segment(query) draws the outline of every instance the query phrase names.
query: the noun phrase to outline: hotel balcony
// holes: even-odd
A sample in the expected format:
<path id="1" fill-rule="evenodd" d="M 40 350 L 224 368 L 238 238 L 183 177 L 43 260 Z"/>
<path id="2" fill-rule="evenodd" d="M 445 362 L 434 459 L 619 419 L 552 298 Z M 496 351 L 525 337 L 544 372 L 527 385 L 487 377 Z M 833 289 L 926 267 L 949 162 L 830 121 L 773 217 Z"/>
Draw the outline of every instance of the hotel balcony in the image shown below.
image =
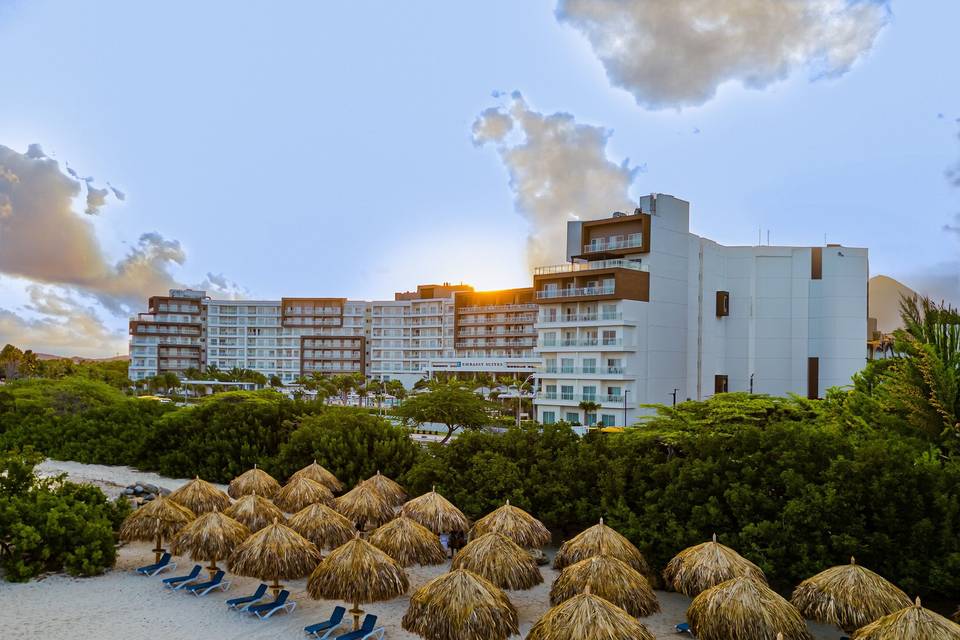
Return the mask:
<path id="1" fill-rule="evenodd" d="M 539 372 L 545 376 L 553 376 L 557 377 L 568 376 L 597 376 L 601 377 L 610 376 L 621 376 L 625 375 L 625 370 L 621 367 L 589 367 L 585 368 L 581 367 L 558 367 L 545 367 Z"/>
<path id="2" fill-rule="evenodd" d="M 616 250 L 637 248 L 638 249 L 643 247 L 643 233 L 633 233 L 625 236 L 614 236 L 610 237 L 593 239 L 590 243 L 583 246 L 583 254 L 602 253 Z"/>
<path id="3" fill-rule="evenodd" d="M 547 392 L 541 392 L 536 395 L 535 399 L 535 403 L 542 403 L 542 401 L 548 401 L 562 403 L 578 404 L 580 402 L 596 402 L 602 405 L 613 405 L 622 407 L 626 396 L 619 394 L 606 395 L 604 394 L 586 394 Z"/>
<path id="4" fill-rule="evenodd" d="M 547 341 L 540 340 L 537 345 L 537 350 L 542 351 L 583 350 L 596 352 L 609 351 L 633 351 L 633 347 L 627 346 L 625 347 L 622 339 L 612 339 L 580 338 L 578 339 Z"/>

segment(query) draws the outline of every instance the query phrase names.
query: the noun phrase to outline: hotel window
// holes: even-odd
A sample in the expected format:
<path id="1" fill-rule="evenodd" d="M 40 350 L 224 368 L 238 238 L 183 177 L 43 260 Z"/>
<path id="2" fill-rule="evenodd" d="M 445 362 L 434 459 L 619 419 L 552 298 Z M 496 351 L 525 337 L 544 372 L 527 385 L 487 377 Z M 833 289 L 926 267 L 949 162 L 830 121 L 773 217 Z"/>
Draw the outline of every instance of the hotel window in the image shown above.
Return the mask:
<path id="1" fill-rule="evenodd" d="M 724 393 L 728 392 L 728 375 L 717 374 L 715 377 L 715 394 Z"/>
<path id="2" fill-rule="evenodd" d="M 565 373 L 569 374 L 574 372 L 574 358 L 561 358 L 561 366 L 560 373 Z"/>
<path id="3" fill-rule="evenodd" d="M 547 332 L 543 334 L 543 346 L 556 346 L 556 342 L 557 332 Z"/>
<path id="4" fill-rule="evenodd" d="M 716 317 L 724 317 L 729 316 L 730 293 L 726 291 L 716 291 Z"/>
<path id="5" fill-rule="evenodd" d="M 571 385 L 561 385 L 561 400 L 574 400 L 574 387 Z"/>
<path id="6" fill-rule="evenodd" d="M 621 387 L 617 386 L 611 386 L 607 388 L 607 395 L 611 397 L 619 397 L 621 394 Z"/>
<path id="7" fill-rule="evenodd" d="M 585 425 L 590 426 L 595 425 L 597 421 L 597 417 L 596 413 L 585 413 Z"/>
<path id="8" fill-rule="evenodd" d="M 579 414 L 575 412 L 566 412 L 565 421 L 573 425 L 579 425 L 580 423 Z"/>
<path id="9" fill-rule="evenodd" d="M 602 314 L 601 319 L 609 320 L 616 318 L 616 304 L 604 304 L 602 307 Z"/>
<path id="10" fill-rule="evenodd" d="M 602 414 L 601 420 L 602 426 L 615 426 L 615 415 L 611 414 Z"/>
<path id="11" fill-rule="evenodd" d="M 596 358 L 584 358 L 582 362 L 582 372 L 585 374 L 591 374 L 596 373 Z"/>
<path id="12" fill-rule="evenodd" d="M 582 386 L 582 396 L 584 401 L 589 401 L 593 402 L 596 401 L 596 386 Z"/>
<path id="13" fill-rule="evenodd" d="M 605 330 L 602 332 L 603 340 L 603 345 L 615 345 L 617 340 L 615 335 L 617 335 L 615 330 Z"/>
<path id="14" fill-rule="evenodd" d="M 622 373 L 621 363 L 621 359 L 617 358 L 608 358 L 606 362 L 607 370 L 608 373 Z"/>
<path id="15" fill-rule="evenodd" d="M 544 424 L 554 424 L 556 421 L 555 412 L 551 411 L 544 411 L 542 415 L 542 420 Z"/>

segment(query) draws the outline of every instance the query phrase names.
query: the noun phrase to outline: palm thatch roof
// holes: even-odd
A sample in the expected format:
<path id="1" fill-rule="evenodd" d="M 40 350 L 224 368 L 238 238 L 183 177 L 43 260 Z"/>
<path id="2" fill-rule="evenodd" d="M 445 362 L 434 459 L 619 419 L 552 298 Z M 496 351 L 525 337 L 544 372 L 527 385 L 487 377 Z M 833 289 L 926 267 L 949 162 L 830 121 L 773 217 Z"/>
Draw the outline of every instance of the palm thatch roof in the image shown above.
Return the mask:
<path id="1" fill-rule="evenodd" d="M 394 506 L 387 502 L 373 484 L 364 481 L 343 495 L 336 498 L 334 504 L 334 509 L 351 520 L 361 525 L 379 526 L 393 519 L 397 515 Z"/>
<path id="2" fill-rule="evenodd" d="M 381 474 L 379 470 L 374 475 L 363 482 L 370 484 L 376 491 L 380 493 L 387 503 L 394 507 L 399 507 L 406 501 L 407 495 L 403 487 L 393 480 Z"/>
<path id="3" fill-rule="evenodd" d="M 405 593 L 409 587 L 408 577 L 397 561 L 365 540 L 357 537 L 331 552 L 316 568 L 310 576 L 307 585 L 308 592 L 314 599 L 330 599 L 350 602 L 356 605 L 392 599 Z"/>
<path id="4" fill-rule="evenodd" d="M 343 490 L 343 485 L 334 474 L 319 464 L 314 460 L 311 464 L 297 471 L 291 476 L 291 480 L 301 477 L 305 477 L 324 485 L 334 493 L 337 493 Z"/>
<path id="5" fill-rule="evenodd" d="M 403 628 L 428 640 L 506 640 L 509 636 L 519 634 L 518 613 L 503 591 L 482 577 L 462 569 L 455 569 L 428 582 L 411 596 L 409 607 L 401 622 Z"/>
<path id="6" fill-rule="evenodd" d="M 627 612 L 599 596 L 593 594 L 588 590 L 584 593 L 576 595 L 550 610 L 533 625 L 525 640 L 654 640 L 654 636 L 640 623 Z"/>
<path id="7" fill-rule="evenodd" d="M 422 495 L 405 503 L 401 510 L 401 514 L 408 517 L 431 530 L 435 534 L 439 534 L 455 532 L 467 532 L 470 526 L 468 518 L 454 505 L 440 494 L 433 488 L 430 492 Z"/>
<path id="8" fill-rule="evenodd" d="M 317 503 L 308 506 L 290 517 L 287 523 L 290 527 L 312 542 L 320 549 L 327 548 L 333 549 L 347 542 L 355 536 L 356 531 L 353 522 L 326 505 Z"/>
<path id="9" fill-rule="evenodd" d="M 606 553 L 589 557 L 565 568 L 554 582 L 550 592 L 551 605 L 558 605 L 574 596 L 587 590 L 609 601 L 625 610 L 634 617 L 644 617 L 660 611 L 660 605 L 647 579 L 632 567 L 620 559 Z"/>
<path id="10" fill-rule="evenodd" d="M 694 635 L 700 640 L 777 640 L 778 634 L 782 634 L 784 640 L 812 640 L 803 618 L 794 606 L 763 583 L 751 577 L 740 576 L 705 590 L 695 597 L 687 611 L 687 617 Z"/>
<path id="11" fill-rule="evenodd" d="M 243 496 L 227 509 L 224 513 L 230 517 L 245 525 L 253 532 L 259 531 L 275 520 L 285 521 L 285 517 L 282 511 L 266 498 L 254 493 Z"/>
<path id="12" fill-rule="evenodd" d="M 896 612 L 885 616 L 861 628 L 854 633 L 853 640 L 900 640 L 911 639 L 934 640 L 955 640 L 960 639 L 960 626 L 944 617 L 921 606 L 920 598 L 916 598 L 916 602 Z"/>
<path id="13" fill-rule="evenodd" d="M 604 553 L 623 561 L 639 572 L 645 575 L 651 575 L 652 571 L 642 554 L 628 539 L 604 523 L 602 517 L 598 524 L 585 530 L 562 545 L 555 556 L 553 565 L 555 569 L 563 569 L 584 559 Z"/>
<path id="14" fill-rule="evenodd" d="M 273 498 L 273 503 L 287 513 L 295 513 L 312 504 L 317 503 L 332 505 L 334 500 L 333 494 L 328 487 L 304 476 L 293 478 L 276 493 Z"/>
<path id="15" fill-rule="evenodd" d="M 158 496 L 155 499 L 140 507 L 127 516 L 121 526 L 119 536 L 122 541 L 152 541 L 159 538 L 171 538 L 196 517 L 191 510 L 175 502 L 168 497 Z"/>
<path id="16" fill-rule="evenodd" d="M 254 466 L 254 468 L 247 471 L 235 478 L 229 483 L 228 490 L 229 496 L 235 499 L 239 499 L 243 496 L 255 493 L 270 499 L 280 488 L 279 482 L 262 470 Z"/>
<path id="17" fill-rule="evenodd" d="M 169 494 L 168 498 L 189 509 L 198 515 L 214 511 L 223 511 L 229 507 L 231 503 L 230 497 L 210 483 L 197 477 Z"/>
<path id="18" fill-rule="evenodd" d="M 280 580 L 301 578 L 309 574 L 321 560 L 321 554 L 315 545 L 290 528 L 278 521 L 274 522 L 250 536 L 234 550 L 229 559 L 228 566 L 233 573 L 266 581 L 271 580 L 276 583 Z"/>
<path id="19" fill-rule="evenodd" d="M 505 504 L 492 512 L 476 521 L 470 531 L 469 536 L 471 540 L 479 537 L 488 533 L 500 533 L 506 536 L 524 548 L 540 548 L 548 544 L 552 538 L 548 529 L 538 520 L 523 510 L 512 506 L 508 499 Z"/>
<path id="20" fill-rule="evenodd" d="M 909 597 L 893 584 L 877 574 L 855 563 L 852 557 L 850 564 L 830 568 L 802 582 L 793 593 L 791 601 L 805 617 L 821 623 L 836 625 L 849 633 L 886 615 L 894 613 L 911 605 Z"/>
<path id="21" fill-rule="evenodd" d="M 736 577 L 747 576 L 762 582 L 767 582 L 761 569 L 732 549 L 717 542 L 715 533 L 711 541 L 690 547 L 677 554 L 668 564 L 663 573 L 667 587 L 693 598 L 704 590 Z"/>
<path id="22" fill-rule="evenodd" d="M 454 556 L 451 568 L 468 570 L 488 580 L 500 588 L 512 590 L 522 590 L 529 589 L 543 582 L 543 577 L 532 555 L 503 534 L 489 533 L 472 540 Z"/>
<path id="23" fill-rule="evenodd" d="M 402 516 L 383 525 L 370 534 L 369 542 L 386 553 L 404 567 L 414 564 L 425 565 L 434 565 L 443 563 L 446 559 L 446 554 L 438 536 L 425 527 L 406 517 Z"/>
<path id="24" fill-rule="evenodd" d="M 217 560 L 228 558 L 235 548 L 251 535 L 250 530 L 243 524 L 217 511 L 211 511 L 200 516 L 182 529 L 173 540 L 171 548 L 172 552 L 177 555 L 189 554 L 192 559 L 198 561 L 211 561 L 214 567 Z"/>

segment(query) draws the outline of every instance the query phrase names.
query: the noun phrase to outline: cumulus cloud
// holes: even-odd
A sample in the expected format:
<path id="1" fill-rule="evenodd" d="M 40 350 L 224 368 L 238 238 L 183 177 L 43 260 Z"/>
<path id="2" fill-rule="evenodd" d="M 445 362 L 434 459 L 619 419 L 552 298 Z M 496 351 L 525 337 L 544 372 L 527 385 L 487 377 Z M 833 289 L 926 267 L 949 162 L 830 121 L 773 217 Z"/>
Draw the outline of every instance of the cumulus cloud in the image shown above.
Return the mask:
<path id="1" fill-rule="evenodd" d="M 99 213 L 100 208 L 104 206 L 109 192 L 107 188 L 97 189 L 89 183 L 87 184 L 86 205 L 85 213 L 91 215 Z"/>
<path id="2" fill-rule="evenodd" d="M 579 123 L 568 113 L 545 115 L 532 110 L 519 93 L 514 93 L 508 104 L 483 111 L 473 125 L 473 140 L 478 145 L 492 144 L 496 148 L 509 173 L 517 210 L 529 222 L 531 230 L 528 239 L 528 263 L 533 266 L 565 261 L 566 222 L 571 219 L 602 217 L 618 209 L 632 212 L 634 206 L 628 192 L 638 170 L 631 167 L 627 159 L 618 164 L 606 157 L 606 144 L 612 132 L 601 127 Z"/>
<path id="3" fill-rule="evenodd" d="M 890 16 L 889 4 L 884 0 L 559 0 L 556 16 L 585 35 L 605 69 L 611 83 L 630 92 L 639 104 L 652 109 L 700 105 L 711 99 L 720 85 L 731 80 L 752 88 L 762 88 L 804 68 L 814 77 L 838 76 L 847 72 L 856 61 L 869 52 Z"/>

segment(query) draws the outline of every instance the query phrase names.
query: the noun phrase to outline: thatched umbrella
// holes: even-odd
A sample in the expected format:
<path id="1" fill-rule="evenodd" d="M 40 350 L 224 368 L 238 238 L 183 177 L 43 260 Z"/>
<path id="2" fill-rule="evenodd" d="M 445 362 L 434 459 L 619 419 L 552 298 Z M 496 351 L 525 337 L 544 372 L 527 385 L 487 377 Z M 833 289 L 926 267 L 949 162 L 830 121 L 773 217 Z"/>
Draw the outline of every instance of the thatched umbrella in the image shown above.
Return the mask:
<path id="1" fill-rule="evenodd" d="M 498 533 L 489 533 L 472 540 L 453 558 L 452 569 L 466 569 L 488 580 L 500 588 L 512 590 L 525 590 L 542 583 L 543 579 L 535 560 L 529 553 L 507 537 Z"/>
<path id="2" fill-rule="evenodd" d="M 654 640 L 654 636 L 632 616 L 621 608 L 599 596 L 592 594 L 588 588 L 584 593 L 576 595 L 550 610 L 533 625 L 525 640 Z"/>
<path id="3" fill-rule="evenodd" d="M 169 494 L 168 498 L 189 509 L 198 515 L 214 511 L 223 511 L 229 507 L 231 503 L 230 497 L 212 484 L 195 476 L 195 479 L 191 480 L 176 490 Z"/>
<path id="4" fill-rule="evenodd" d="M 379 470 L 374 475 L 363 482 L 370 484 L 376 491 L 380 493 L 387 503 L 394 507 L 399 507 L 406 501 L 407 495 L 404 489 L 395 481 L 381 474 Z"/>
<path id="5" fill-rule="evenodd" d="M 604 553 L 623 561 L 644 575 L 651 575 L 652 571 L 640 551 L 625 537 L 604 523 L 602 517 L 598 524 L 585 530 L 562 545 L 555 556 L 553 565 L 555 569 L 563 569 L 584 559 Z"/>
<path id="6" fill-rule="evenodd" d="M 732 549 L 717 542 L 716 533 L 711 541 L 687 548 L 675 556 L 668 564 L 663 573 L 667 586 L 690 597 L 694 597 L 704 590 L 736 577 L 747 576 L 762 582 L 767 582 L 761 569 Z"/>
<path id="7" fill-rule="evenodd" d="M 235 478 L 229 483 L 228 490 L 229 496 L 235 499 L 238 499 L 245 495 L 254 494 L 270 498 L 280 489 L 280 485 L 278 481 L 265 472 L 259 469 L 255 464 L 254 468 L 247 471 Z"/>
<path id="8" fill-rule="evenodd" d="M 750 577 L 740 576 L 705 590 L 695 597 L 687 611 L 687 617 L 694 635 L 700 640 L 776 640 L 778 633 L 782 633 L 784 640 L 812 640 L 803 618 L 793 605 L 772 590 L 764 583 Z"/>
<path id="9" fill-rule="evenodd" d="M 921 606 L 919 596 L 914 603 L 894 613 L 885 616 L 861 628 L 854 633 L 853 640 L 960 640 L 960 626 L 946 618 Z"/>
<path id="10" fill-rule="evenodd" d="M 550 592 L 551 605 L 558 605 L 586 589 L 622 608 L 635 617 L 644 617 L 660 611 L 660 606 L 647 578 L 623 561 L 605 553 L 589 557 L 565 568 L 554 582 Z"/>
<path id="11" fill-rule="evenodd" d="M 212 578 L 218 569 L 217 560 L 228 558 L 234 549 L 252 534 L 250 530 L 243 524 L 215 510 L 198 517 L 179 532 L 173 540 L 171 549 L 174 554 L 180 555 L 188 553 L 194 561 L 211 561 L 208 569 Z"/>
<path id="12" fill-rule="evenodd" d="M 257 532 L 275 520 L 284 521 L 285 517 L 282 511 L 267 499 L 253 493 L 242 497 L 227 509 L 224 513 L 230 517 L 244 524 L 253 532 Z"/>
<path id="13" fill-rule="evenodd" d="M 428 582 L 411 596 L 409 607 L 401 622 L 403 628 L 428 640 L 504 640 L 512 635 L 519 634 L 517 611 L 502 590 L 482 577 L 462 569 L 455 569 Z"/>
<path id="14" fill-rule="evenodd" d="M 287 523 L 293 529 L 312 542 L 320 549 L 327 548 L 333 549 L 347 542 L 355 536 L 356 530 L 353 522 L 326 505 L 322 504 L 312 504 L 290 517 Z"/>
<path id="15" fill-rule="evenodd" d="M 158 563 L 163 552 L 162 544 L 163 538 L 171 538 L 196 517 L 192 511 L 166 497 L 158 495 L 155 499 L 133 511 L 122 523 L 119 534 L 120 540 L 125 541 L 151 541 L 156 540 L 155 556 Z"/>
<path id="16" fill-rule="evenodd" d="M 337 548 L 319 564 L 310 576 L 307 585 L 308 592 L 313 598 L 339 600 L 354 604 L 350 612 L 354 617 L 355 629 L 359 628 L 360 616 L 364 613 L 359 605 L 392 599 L 405 593 L 410 585 L 405 571 L 394 559 L 357 535 L 354 539 Z"/>
<path id="17" fill-rule="evenodd" d="M 851 558 L 850 564 L 830 568 L 802 582 L 793 593 L 791 601 L 805 617 L 822 623 L 835 625 L 849 633 L 885 616 L 910 606 L 911 602 L 907 595 L 893 584 L 877 574 L 855 563 L 855 559 Z"/>
<path id="18" fill-rule="evenodd" d="M 435 534 L 441 534 L 455 532 L 467 532 L 470 526 L 468 518 L 453 504 L 437 492 L 434 487 L 431 491 L 405 503 L 401 510 L 401 514 L 408 517 L 431 530 Z"/>
<path id="19" fill-rule="evenodd" d="M 276 493 L 273 498 L 273 503 L 287 513 L 294 513 L 312 504 L 319 503 L 332 505 L 334 500 L 333 494 L 328 487 L 304 476 L 293 478 Z"/>
<path id="20" fill-rule="evenodd" d="M 296 472 L 291 476 L 291 480 L 300 477 L 306 477 L 322 484 L 335 493 L 342 491 L 343 487 L 342 483 L 338 480 L 334 474 L 319 464 L 314 459 L 313 463 L 303 468 Z"/>
<path id="21" fill-rule="evenodd" d="M 373 484 L 363 481 L 345 494 L 336 498 L 334 504 L 335 510 L 358 524 L 358 527 L 363 528 L 367 526 L 377 527 L 393 519 L 396 515 L 394 506 L 387 502 Z"/>
<path id="22" fill-rule="evenodd" d="M 505 504 L 492 512 L 476 521 L 470 531 L 469 536 L 471 540 L 492 532 L 500 533 L 506 536 L 524 548 L 540 548 L 548 544 L 552 538 L 548 529 L 538 520 L 523 510 L 512 506 L 508 499 Z"/>
<path id="23" fill-rule="evenodd" d="M 425 527 L 406 517 L 402 516 L 383 525 L 371 533 L 369 537 L 370 543 L 386 553 L 404 567 L 414 564 L 427 565 L 434 565 L 443 563 L 446 559 L 446 554 L 438 536 Z"/>
<path id="24" fill-rule="evenodd" d="M 273 523 L 250 536 L 235 549 L 228 562 L 228 566 L 233 573 L 266 581 L 273 581 L 271 588 L 275 597 L 283 587 L 279 580 L 302 578 L 310 573 L 323 558 L 315 545 L 276 519 Z"/>

